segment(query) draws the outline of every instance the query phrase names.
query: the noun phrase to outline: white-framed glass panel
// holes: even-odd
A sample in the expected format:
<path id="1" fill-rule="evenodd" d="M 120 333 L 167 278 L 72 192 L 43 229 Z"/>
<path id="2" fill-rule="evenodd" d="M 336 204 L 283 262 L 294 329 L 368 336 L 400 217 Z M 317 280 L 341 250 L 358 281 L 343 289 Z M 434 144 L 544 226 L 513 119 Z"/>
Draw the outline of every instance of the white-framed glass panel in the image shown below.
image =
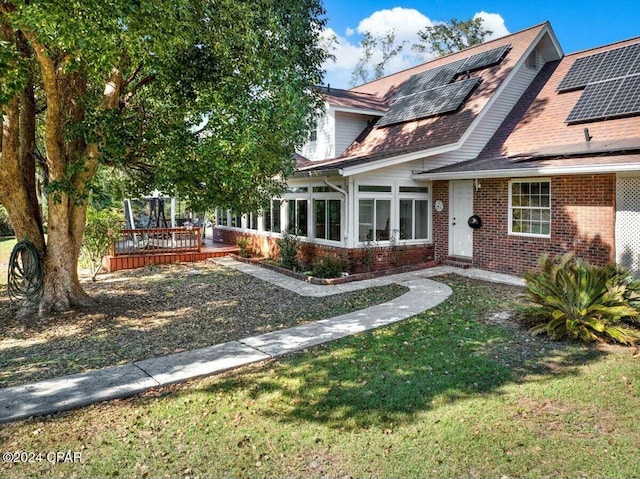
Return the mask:
<path id="1" fill-rule="evenodd" d="M 232 212 L 231 215 L 231 222 L 230 226 L 236 228 L 241 228 L 242 226 L 242 215 L 238 213 Z"/>
<path id="2" fill-rule="evenodd" d="M 248 228 L 252 230 L 257 230 L 258 228 L 258 214 L 256 213 L 250 213 L 249 216 L 248 224 Z"/>
<path id="3" fill-rule="evenodd" d="M 307 224 L 308 216 L 308 199 L 291 199 L 287 200 L 288 204 L 288 213 L 287 232 L 300 236 L 305 237 L 308 235 L 308 228 Z"/>
<path id="4" fill-rule="evenodd" d="M 341 211 L 342 201 L 337 199 L 314 199 L 313 203 L 314 207 L 314 212 L 315 238 L 336 241 L 341 241 Z"/>
<path id="5" fill-rule="evenodd" d="M 550 201 L 550 180 L 544 180 L 526 181 L 520 180 L 514 180 L 510 182 L 509 195 L 509 233 L 517 235 L 532 236 L 550 237 L 551 212 Z"/>
<path id="6" fill-rule="evenodd" d="M 281 208 L 282 200 L 278 199 L 275 199 L 270 201 L 269 207 L 264 209 L 263 211 L 264 231 L 276 233 L 280 234 L 282 231 L 281 212 Z"/>
<path id="7" fill-rule="evenodd" d="M 388 241 L 390 237 L 391 203 L 391 199 L 367 198 L 361 198 L 359 201 L 359 241 Z"/>
<path id="8" fill-rule="evenodd" d="M 217 212 L 216 218 L 216 222 L 218 226 L 228 226 L 228 219 L 227 210 L 218 209 Z"/>
<path id="9" fill-rule="evenodd" d="M 399 186 L 398 216 L 398 235 L 400 240 L 430 240 L 430 187 L 426 186 Z"/>

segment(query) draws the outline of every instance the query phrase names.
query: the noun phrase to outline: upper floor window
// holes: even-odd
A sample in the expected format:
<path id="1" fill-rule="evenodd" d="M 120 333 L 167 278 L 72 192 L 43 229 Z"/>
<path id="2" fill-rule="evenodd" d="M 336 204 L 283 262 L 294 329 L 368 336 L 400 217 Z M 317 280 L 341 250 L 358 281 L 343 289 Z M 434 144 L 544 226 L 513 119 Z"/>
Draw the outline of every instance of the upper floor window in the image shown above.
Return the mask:
<path id="1" fill-rule="evenodd" d="M 518 180 L 510 182 L 509 211 L 509 233 L 519 235 L 550 237 L 551 210 L 550 205 L 550 181 L 546 180 L 530 181 L 522 181 Z"/>

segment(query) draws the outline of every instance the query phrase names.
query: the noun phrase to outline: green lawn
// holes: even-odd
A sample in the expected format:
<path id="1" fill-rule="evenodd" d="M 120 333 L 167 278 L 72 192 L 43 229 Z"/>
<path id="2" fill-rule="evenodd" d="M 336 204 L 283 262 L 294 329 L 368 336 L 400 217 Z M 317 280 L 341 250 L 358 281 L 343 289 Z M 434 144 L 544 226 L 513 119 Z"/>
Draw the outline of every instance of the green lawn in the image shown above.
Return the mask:
<path id="1" fill-rule="evenodd" d="M 7 264 L 8 264 L 11 252 L 16 243 L 15 238 L 11 237 L 0 237 L 0 285 L 7 285 L 7 279 L 6 277 L 7 273 Z"/>
<path id="2" fill-rule="evenodd" d="M 345 339 L 289 357 L 188 384 L 154 391 L 130 400 L 114 401 L 51 417 L 6 425 L 0 431 L 0 441 L 5 451 L 70 451 L 82 453 L 82 463 L 53 465 L 46 463 L 3 465 L 4 476 L 91 477 L 321 477 L 640 477 L 640 364 L 628 348 L 597 348 L 533 338 L 516 326 L 488 324 L 487 312 L 502 309 L 519 292 L 516 288 L 483 283 L 453 276 L 438 278 L 452 286 L 454 295 L 437 308 L 395 325 Z"/>

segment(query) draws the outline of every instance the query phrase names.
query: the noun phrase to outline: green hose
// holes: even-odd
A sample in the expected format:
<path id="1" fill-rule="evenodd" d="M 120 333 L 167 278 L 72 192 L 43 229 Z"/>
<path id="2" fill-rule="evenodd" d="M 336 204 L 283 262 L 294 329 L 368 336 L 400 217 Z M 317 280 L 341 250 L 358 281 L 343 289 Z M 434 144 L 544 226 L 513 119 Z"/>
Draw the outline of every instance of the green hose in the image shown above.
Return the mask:
<path id="1" fill-rule="evenodd" d="M 25 299 L 32 301 L 42 294 L 43 286 L 43 277 L 39 252 L 35 246 L 29 240 L 22 240 L 15 245 L 11 253 L 9 261 L 8 278 L 8 293 L 12 301 L 21 301 Z"/>

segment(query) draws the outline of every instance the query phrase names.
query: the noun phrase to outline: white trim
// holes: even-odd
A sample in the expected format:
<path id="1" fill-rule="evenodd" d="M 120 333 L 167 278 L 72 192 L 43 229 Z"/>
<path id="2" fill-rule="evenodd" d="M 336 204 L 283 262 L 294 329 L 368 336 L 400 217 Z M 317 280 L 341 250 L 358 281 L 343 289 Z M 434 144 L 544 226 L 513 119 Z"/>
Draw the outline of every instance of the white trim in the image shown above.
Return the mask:
<path id="1" fill-rule="evenodd" d="M 536 178 L 529 181 L 523 181 L 522 178 L 514 178 L 508 181 L 508 236 L 525 237 L 542 238 L 551 239 L 552 211 L 552 207 L 551 178 Z M 535 182 L 549 182 L 549 204 L 548 208 L 549 214 L 549 234 L 521 233 L 512 231 L 512 208 L 513 210 L 512 201 L 512 183 L 532 183 Z M 547 207 L 538 207 L 540 209 L 547 209 Z M 534 209 L 536 207 L 532 207 L 528 209 Z"/>
<path id="2" fill-rule="evenodd" d="M 382 117 L 387 113 L 382 111 L 370 109 L 362 108 L 349 107 L 330 105 L 330 108 L 337 112 L 350 113 L 365 115 L 370 116 L 377 116 Z"/>
<path id="3" fill-rule="evenodd" d="M 570 175 L 615 173 L 640 171 L 640 163 L 635 163 L 612 165 L 595 165 L 552 167 L 525 168 L 519 169 L 485 170 L 457 172 L 430 173 L 428 172 L 411 174 L 412 179 L 419 181 L 430 181 L 487 178 L 522 177 L 547 176 L 551 175 L 555 176 Z"/>
<path id="4" fill-rule="evenodd" d="M 459 142 L 450 144 L 427 150 L 422 150 L 398 156 L 395 156 L 355 166 L 340 168 L 337 164 L 339 174 L 343 176 L 347 176 L 359 174 L 378 169 L 424 158 L 457 150 L 462 146 Z"/>

